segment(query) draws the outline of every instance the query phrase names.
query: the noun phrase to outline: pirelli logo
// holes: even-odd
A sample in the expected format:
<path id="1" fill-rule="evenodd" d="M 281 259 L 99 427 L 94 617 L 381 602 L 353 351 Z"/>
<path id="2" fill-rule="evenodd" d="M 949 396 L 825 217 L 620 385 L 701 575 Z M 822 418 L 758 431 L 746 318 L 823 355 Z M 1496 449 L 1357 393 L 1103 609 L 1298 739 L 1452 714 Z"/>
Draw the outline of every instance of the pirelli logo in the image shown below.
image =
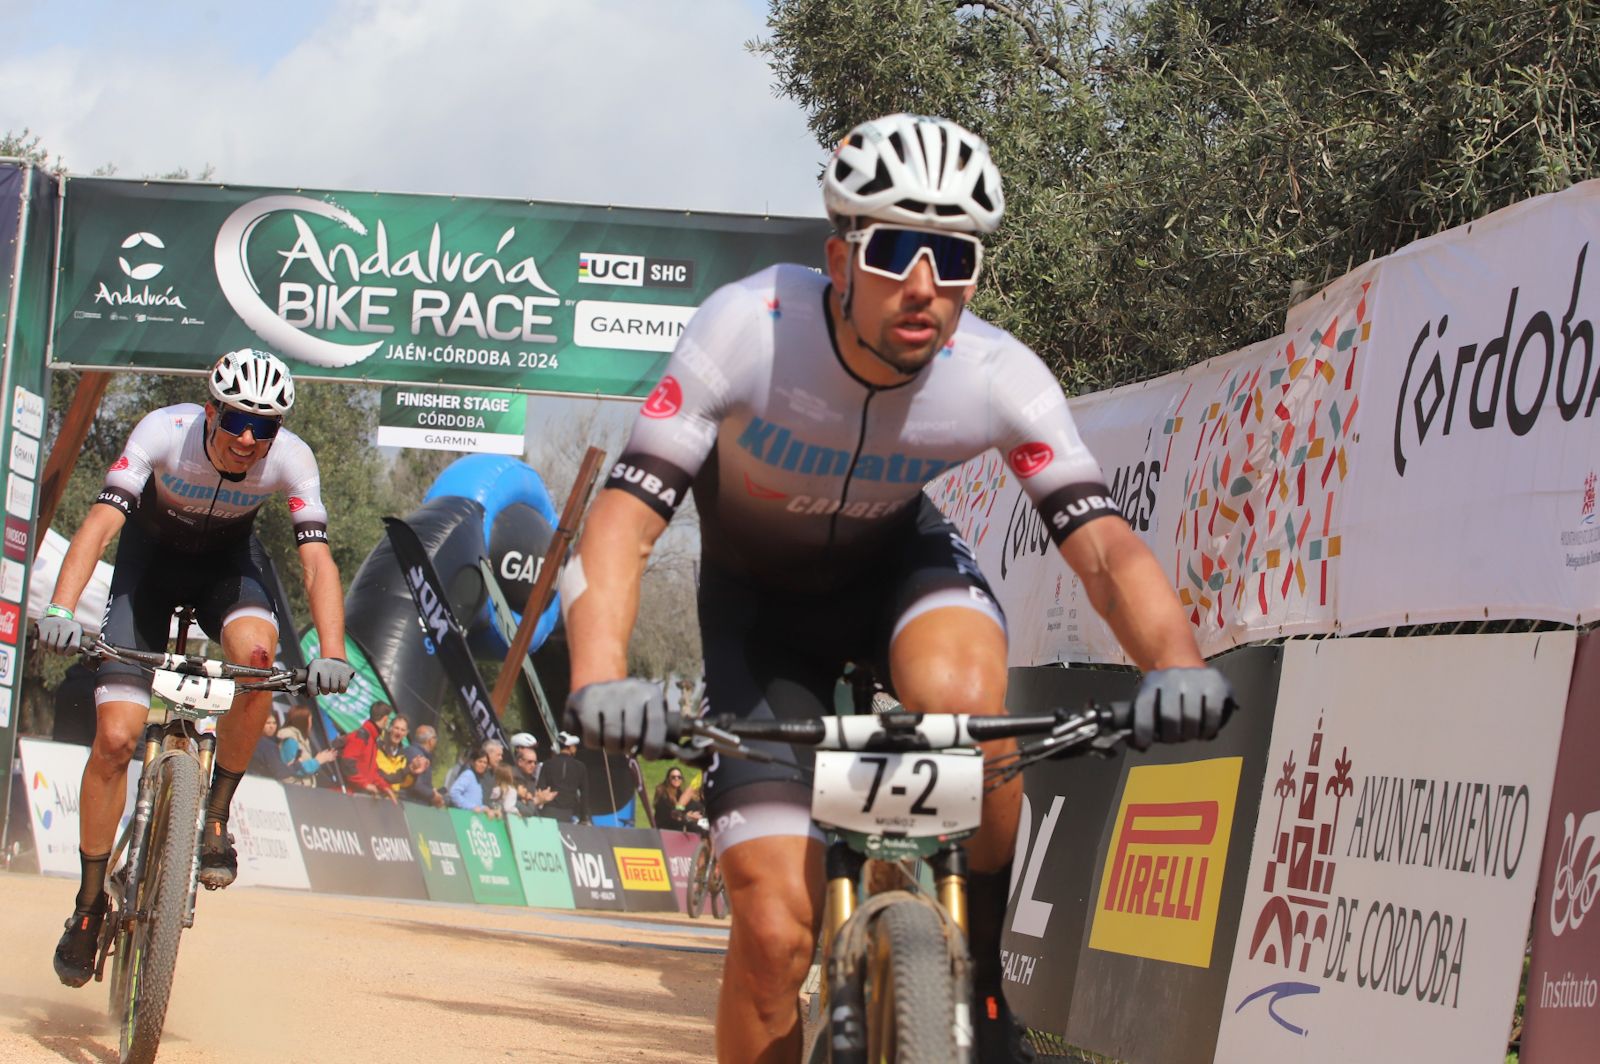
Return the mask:
<path id="1" fill-rule="evenodd" d="M 1199 967 L 1209 967 L 1242 762 L 1235 757 L 1172 765 L 1139 766 L 1130 770 L 1117 815 L 1115 831 L 1105 862 L 1089 942 L 1091 948 Z"/>
<path id="2" fill-rule="evenodd" d="M 665 892 L 673 889 L 663 854 L 659 849 L 612 847 L 624 890 Z"/>

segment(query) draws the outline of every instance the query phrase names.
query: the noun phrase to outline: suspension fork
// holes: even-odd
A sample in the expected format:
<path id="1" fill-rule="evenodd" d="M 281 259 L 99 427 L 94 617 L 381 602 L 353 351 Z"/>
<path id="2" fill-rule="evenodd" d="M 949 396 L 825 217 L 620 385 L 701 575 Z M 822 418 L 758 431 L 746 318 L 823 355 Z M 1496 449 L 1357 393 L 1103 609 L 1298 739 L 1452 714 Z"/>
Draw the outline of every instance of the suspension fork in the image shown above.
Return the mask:
<path id="1" fill-rule="evenodd" d="M 195 848 L 191 862 L 188 891 L 184 912 L 183 926 L 190 929 L 193 925 L 199 884 L 198 875 L 199 871 L 200 849 L 204 836 L 204 824 L 215 760 L 216 737 L 214 732 L 201 733 L 192 725 L 185 722 L 185 730 L 197 748 L 196 754 L 200 768 L 200 796 L 195 815 L 196 819 Z"/>

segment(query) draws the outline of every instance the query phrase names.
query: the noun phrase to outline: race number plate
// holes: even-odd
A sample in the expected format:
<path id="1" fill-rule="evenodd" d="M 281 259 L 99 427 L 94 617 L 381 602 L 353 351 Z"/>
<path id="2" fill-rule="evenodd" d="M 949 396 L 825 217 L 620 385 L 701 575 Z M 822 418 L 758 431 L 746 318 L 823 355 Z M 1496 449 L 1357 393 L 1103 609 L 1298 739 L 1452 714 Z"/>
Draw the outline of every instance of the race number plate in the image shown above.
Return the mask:
<path id="1" fill-rule="evenodd" d="M 849 751 L 820 751 L 816 755 L 811 816 L 824 826 L 876 835 L 894 834 L 912 838 L 950 835 L 975 829 L 980 823 L 984 762 L 979 752 L 905 753 L 868 753 Z"/>
<path id="2" fill-rule="evenodd" d="M 235 694 L 235 682 L 231 679 L 193 676 L 160 669 L 154 671 L 152 679 L 152 692 L 184 711 L 182 715 L 195 717 L 224 713 L 231 707 Z"/>

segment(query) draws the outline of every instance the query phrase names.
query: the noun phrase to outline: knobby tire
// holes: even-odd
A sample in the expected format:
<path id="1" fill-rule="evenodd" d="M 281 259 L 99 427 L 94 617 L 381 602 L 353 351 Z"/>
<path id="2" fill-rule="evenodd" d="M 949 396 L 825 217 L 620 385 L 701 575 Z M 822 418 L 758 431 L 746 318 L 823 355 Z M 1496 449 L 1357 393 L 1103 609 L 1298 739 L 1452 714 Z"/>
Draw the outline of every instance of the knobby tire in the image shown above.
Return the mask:
<path id="1" fill-rule="evenodd" d="M 892 1060 L 899 1064 L 956 1064 L 959 1059 L 954 1032 L 955 1003 L 954 984 L 944 926 L 938 913 L 924 903 L 909 900 L 885 908 L 875 921 L 872 932 L 874 950 L 888 950 L 887 986 L 868 986 L 867 1016 L 875 1016 L 874 1000 L 883 993 L 892 996 L 886 1011 L 894 1028 L 870 1040 L 893 1046 Z"/>
<path id="2" fill-rule="evenodd" d="M 160 1042 L 172 984 L 185 911 L 197 850 L 201 790 L 198 761 L 184 753 L 164 761 L 156 814 L 153 818 L 143 888 L 145 918 L 122 943 L 130 948 L 122 981 L 123 988 L 121 1064 L 150 1064 L 154 1059 Z M 115 974 L 112 981 L 114 993 L 120 982 Z"/>
<path id="3" fill-rule="evenodd" d="M 691 876 L 686 904 L 687 914 L 692 918 L 697 918 L 707 897 L 709 887 L 711 856 L 710 847 L 703 842 L 697 849 Z"/>

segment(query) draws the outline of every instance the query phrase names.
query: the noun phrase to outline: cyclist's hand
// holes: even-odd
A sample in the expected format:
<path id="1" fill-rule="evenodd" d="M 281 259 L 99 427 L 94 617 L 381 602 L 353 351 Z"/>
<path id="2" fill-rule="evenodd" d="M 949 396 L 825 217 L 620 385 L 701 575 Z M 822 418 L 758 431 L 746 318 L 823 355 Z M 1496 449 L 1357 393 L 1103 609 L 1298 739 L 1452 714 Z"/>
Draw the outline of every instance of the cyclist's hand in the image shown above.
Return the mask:
<path id="1" fill-rule="evenodd" d="M 1147 749 L 1153 742 L 1169 743 L 1214 738 L 1235 705 L 1229 683 L 1221 673 L 1210 666 L 1156 670 L 1145 675 L 1134 701 L 1129 744 L 1139 750 Z"/>
<path id="2" fill-rule="evenodd" d="M 573 692 L 567 701 L 565 713 L 566 726 L 581 733 L 585 744 L 611 753 L 660 758 L 668 753 L 667 730 L 667 706 L 661 686 L 648 681 L 630 678 L 589 684 Z"/>
<path id="3" fill-rule="evenodd" d="M 40 619 L 37 626 L 41 644 L 48 649 L 61 654 L 73 653 L 79 650 L 82 642 L 83 630 L 82 625 L 70 616 L 46 615 Z"/>
<path id="4" fill-rule="evenodd" d="M 346 693 L 354 676 L 354 668 L 347 662 L 339 659 L 325 658 L 316 658 L 308 666 L 306 689 L 308 693 L 314 696 Z"/>

